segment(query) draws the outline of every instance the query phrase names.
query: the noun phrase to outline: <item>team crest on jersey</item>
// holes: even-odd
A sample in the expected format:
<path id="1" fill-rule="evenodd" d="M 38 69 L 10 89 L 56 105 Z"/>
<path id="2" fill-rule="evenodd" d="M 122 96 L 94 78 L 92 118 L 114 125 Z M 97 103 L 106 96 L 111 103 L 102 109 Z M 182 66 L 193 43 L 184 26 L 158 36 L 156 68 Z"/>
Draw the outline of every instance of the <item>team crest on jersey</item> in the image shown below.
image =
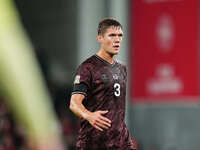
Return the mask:
<path id="1" fill-rule="evenodd" d="M 74 84 L 79 84 L 80 82 L 80 75 L 76 75 L 75 77 Z"/>
<path id="2" fill-rule="evenodd" d="M 113 79 L 117 80 L 118 79 L 118 75 L 116 74 L 114 74 L 113 77 Z"/>

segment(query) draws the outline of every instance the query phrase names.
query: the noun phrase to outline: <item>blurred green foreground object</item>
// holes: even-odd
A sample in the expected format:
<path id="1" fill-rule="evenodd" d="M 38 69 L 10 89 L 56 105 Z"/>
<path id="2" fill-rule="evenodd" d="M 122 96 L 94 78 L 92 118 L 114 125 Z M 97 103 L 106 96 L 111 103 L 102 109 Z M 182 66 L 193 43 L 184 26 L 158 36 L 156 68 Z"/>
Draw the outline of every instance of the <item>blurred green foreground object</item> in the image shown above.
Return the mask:
<path id="1" fill-rule="evenodd" d="M 14 5 L 13 1 L 9 0 L 0 0 L 0 92 L 3 97 L 8 105 L 11 109 L 17 121 L 24 125 L 28 138 L 32 144 L 34 150 L 38 149 L 41 150 L 63 150 L 62 140 L 61 136 L 59 123 L 56 118 L 54 110 L 52 106 L 51 101 L 46 88 L 43 81 L 38 65 L 33 52 L 31 44 L 28 39 L 19 20 L 18 13 Z"/>

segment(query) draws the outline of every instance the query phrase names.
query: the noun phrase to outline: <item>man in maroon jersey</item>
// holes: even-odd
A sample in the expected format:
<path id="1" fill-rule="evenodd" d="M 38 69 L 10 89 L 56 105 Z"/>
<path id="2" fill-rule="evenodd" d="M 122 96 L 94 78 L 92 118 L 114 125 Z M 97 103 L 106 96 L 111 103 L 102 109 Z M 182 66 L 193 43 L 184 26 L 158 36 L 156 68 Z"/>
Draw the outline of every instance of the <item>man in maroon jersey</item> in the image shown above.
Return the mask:
<path id="1" fill-rule="evenodd" d="M 98 30 L 98 35 L 97 39 L 101 46 L 99 51 L 94 55 L 89 58 L 81 64 L 78 68 L 75 78 L 74 82 L 74 86 L 70 103 L 70 108 L 75 114 L 81 118 L 80 123 L 80 127 L 78 139 L 77 144 L 77 150 L 135 150 L 136 146 L 130 135 L 128 130 L 125 124 L 125 105 L 126 87 L 127 77 L 126 66 L 120 63 L 114 59 L 114 56 L 119 53 L 120 45 L 122 41 L 123 32 L 122 31 L 122 25 L 117 21 L 113 19 L 108 18 L 103 20 L 99 23 Z"/>

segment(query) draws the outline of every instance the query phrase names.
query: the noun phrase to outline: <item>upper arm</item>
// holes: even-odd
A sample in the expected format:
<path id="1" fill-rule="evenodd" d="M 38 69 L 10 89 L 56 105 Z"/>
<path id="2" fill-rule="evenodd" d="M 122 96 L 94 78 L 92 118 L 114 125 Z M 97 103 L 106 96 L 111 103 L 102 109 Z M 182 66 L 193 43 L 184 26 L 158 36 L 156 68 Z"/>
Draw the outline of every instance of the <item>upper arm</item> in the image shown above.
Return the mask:
<path id="1" fill-rule="evenodd" d="M 77 94 L 81 94 L 87 96 L 87 93 L 91 86 L 91 64 L 87 63 L 83 63 L 85 64 L 81 64 L 77 70 L 74 80 L 72 95 Z"/>
<path id="2" fill-rule="evenodd" d="M 70 105 L 76 103 L 77 104 L 78 103 L 82 103 L 85 98 L 85 95 L 81 94 L 74 94 L 71 96 Z"/>

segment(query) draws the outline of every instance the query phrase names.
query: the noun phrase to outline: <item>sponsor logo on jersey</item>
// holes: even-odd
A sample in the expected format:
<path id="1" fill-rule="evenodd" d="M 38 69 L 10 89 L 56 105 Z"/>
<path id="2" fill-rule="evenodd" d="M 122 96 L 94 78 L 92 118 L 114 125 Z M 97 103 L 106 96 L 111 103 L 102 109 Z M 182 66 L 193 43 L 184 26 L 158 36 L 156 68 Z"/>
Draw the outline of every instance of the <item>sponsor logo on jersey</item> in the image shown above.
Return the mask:
<path id="1" fill-rule="evenodd" d="M 105 83 L 109 81 L 109 80 L 106 74 L 102 74 L 102 78 L 104 82 Z"/>

